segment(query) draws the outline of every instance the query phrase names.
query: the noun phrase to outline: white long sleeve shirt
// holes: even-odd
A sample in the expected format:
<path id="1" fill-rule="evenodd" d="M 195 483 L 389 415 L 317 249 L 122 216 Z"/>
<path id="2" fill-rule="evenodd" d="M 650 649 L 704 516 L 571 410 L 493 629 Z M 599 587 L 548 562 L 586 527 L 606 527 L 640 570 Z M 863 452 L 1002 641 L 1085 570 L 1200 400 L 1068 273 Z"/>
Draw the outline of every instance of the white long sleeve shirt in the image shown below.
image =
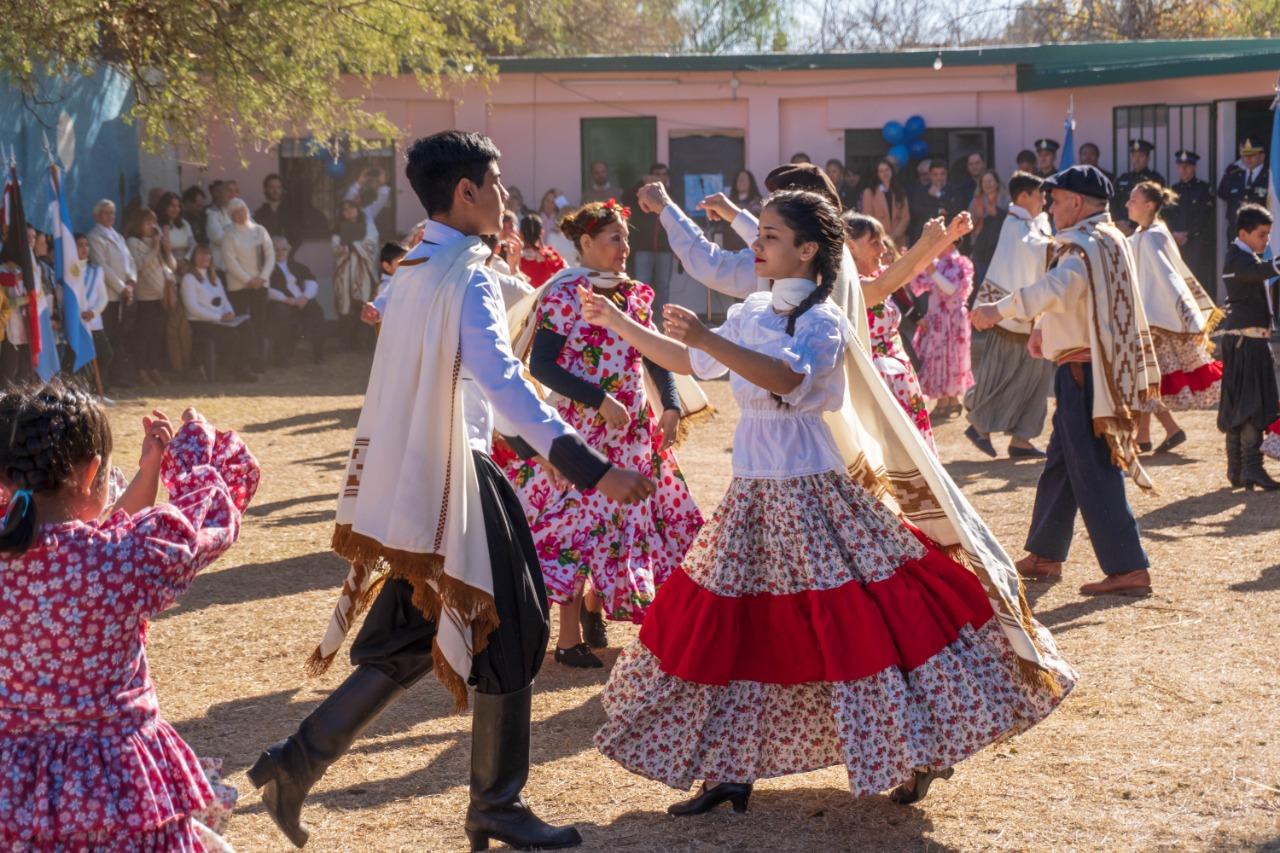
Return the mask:
<path id="1" fill-rule="evenodd" d="M 194 322 L 220 322 L 226 313 L 233 310 L 225 290 L 215 274 L 208 279 L 204 279 L 189 271 L 183 278 L 181 285 L 182 297 L 187 319 Z"/>
<path id="2" fill-rule="evenodd" d="M 559 437 L 577 435 L 554 409 L 541 400 L 523 377 L 521 364 L 511 348 L 504 300 L 497 274 L 484 266 L 476 268 L 463 300 L 461 323 L 462 395 L 471 449 L 487 453 L 492 452 L 492 436 L 496 426 L 502 434 L 519 436 L 540 454 L 549 457 L 552 443 Z M 429 219 L 422 242 L 405 257 L 406 261 L 430 258 L 439 247 L 465 237 L 459 231 Z M 397 297 L 413 284 L 399 281 L 392 288 L 387 310 L 394 313 Z"/>
<path id="3" fill-rule="evenodd" d="M 1078 253 L 1070 252 L 1038 280 L 1020 288 L 995 304 L 1003 318 L 1029 321 L 1039 318 L 1037 325 L 1042 335 L 1042 350 L 1045 358 L 1053 361 L 1077 351 L 1091 348 L 1088 300 L 1091 285 L 1086 261 Z M 1059 232 L 1060 240 L 1069 240 L 1074 232 L 1082 232 L 1088 224 L 1097 221 L 1110 221 L 1109 213 L 1102 212 Z"/>
<path id="4" fill-rule="evenodd" d="M 267 283 L 275 262 L 275 251 L 270 235 L 263 226 L 251 221 L 243 226 L 233 224 L 226 232 L 222 242 L 223 258 L 226 265 L 226 288 L 228 292 L 236 292 L 244 289 L 251 278 L 258 277 Z"/>
<path id="5" fill-rule="evenodd" d="M 115 229 L 96 224 L 87 236 L 90 247 L 90 259 L 102 269 L 108 293 L 108 299 L 112 302 L 118 301 L 119 295 L 128 282 L 137 280 L 137 266 L 124 238 Z"/>
<path id="6" fill-rule="evenodd" d="M 755 252 L 749 248 L 736 251 L 726 250 L 706 238 L 701 228 L 676 205 L 668 204 L 660 214 L 660 221 L 666 231 L 672 251 L 682 264 L 689 275 L 710 289 L 729 296 L 742 299 L 761 289 L 761 281 L 755 270 Z M 730 227 L 748 244 L 754 242 L 758 231 L 758 222 L 750 213 L 743 211 L 734 220 Z"/>
<path id="7" fill-rule="evenodd" d="M 287 262 L 277 262 L 276 267 L 284 278 L 288 294 L 272 287 L 268 287 L 268 297 L 270 301 L 284 302 L 288 299 L 304 297 L 309 300 L 315 299 L 319 289 L 318 282 L 312 278 L 300 282 L 290 269 Z"/>
<path id="8" fill-rule="evenodd" d="M 108 292 L 102 267 L 95 263 L 90 262 L 85 265 L 85 270 L 83 278 L 83 289 L 86 303 L 82 308 L 82 312 L 92 312 L 94 315 L 92 319 L 81 321 L 90 332 L 104 330 L 104 323 L 102 316 L 109 304 Z"/>

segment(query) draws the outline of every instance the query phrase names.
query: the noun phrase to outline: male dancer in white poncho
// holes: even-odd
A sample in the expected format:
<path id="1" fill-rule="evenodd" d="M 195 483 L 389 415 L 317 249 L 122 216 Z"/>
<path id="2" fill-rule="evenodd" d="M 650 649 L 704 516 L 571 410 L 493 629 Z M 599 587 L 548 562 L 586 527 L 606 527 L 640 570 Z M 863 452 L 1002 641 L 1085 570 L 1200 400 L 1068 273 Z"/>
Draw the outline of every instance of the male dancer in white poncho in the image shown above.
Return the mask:
<path id="1" fill-rule="evenodd" d="M 1035 333 L 1033 320 L 1004 319 L 981 336 L 976 355 L 975 385 L 965 394 L 964 403 L 970 425 L 964 435 L 984 454 L 994 458 L 998 455 L 989 437 L 994 433 L 1010 434 L 1009 455 L 1014 458 L 1043 458 L 1045 454 L 1030 442 L 1043 431 L 1054 367 L 1039 354 L 1033 354 L 1029 346 L 1038 346 L 1039 335 Z M 1043 179 L 1028 172 L 1015 172 L 1008 185 L 1012 202 L 1001 229 L 997 247 L 975 300 L 976 305 L 994 304 L 1045 274 L 1054 243 L 1047 217 L 1044 213 Z"/>
<path id="2" fill-rule="evenodd" d="M 1053 192 L 1053 214 L 1059 245 L 1046 275 L 993 305 L 975 307 L 970 316 L 975 328 L 985 331 L 1004 318 L 1039 319 L 1042 354 L 1058 365 L 1055 375 L 1056 408 L 1045 467 L 1039 481 L 1025 556 L 1016 566 L 1023 577 L 1058 580 L 1070 548 L 1077 511 L 1083 518 L 1105 580 L 1081 586 L 1081 594 L 1150 594 L 1149 560 L 1141 545 L 1137 522 L 1125 496 L 1125 472 L 1143 489 L 1153 485 L 1137 458 L 1136 435 L 1138 413 L 1147 401 L 1158 396 L 1160 375 L 1138 286 L 1134 261 L 1127 239 L 1112 223 L 1106 205 L 1113 192 L 1110 180 L 1095 166 L 1073 166 L 1046 180 L 1045 187 Z"/>
<path id="3" fill-rule="evenodd" d="M 422 242 L 403 259 L 396 273 L 337 513 L 334 550 L 353 563 L 328 630 L 312 658 L 311 670 L 322 672 L 336 654 L 354 618 L 370 607 L 350 654 L 355 670 L 287 739 L 267 749 L 249 773 L 270 816 L 297 847 L 305 844 L 309 832 L 299 821 L 306 793 L 389 703 L 433 668 L 464 708 L 469 686 L 475 686 L 470 797 L 464 828 L 475 850 L 487 849 L 491 838 L 521 849 L 574 847 L 582 841 L 574 827 L 551 827 L 534 816 L 520 796 L 528 775 L 532 681 L 544 658 L 549 632 L 547 601 L 538 559 L 522 509 L 508 481 L 489 456 L 495 428 L 524 456 L 542 455 L 580 489 L 594 487 L 611 499 L 626 504 L 651 495 L 654 485 L 634 472 L 614 468 L 541 400 L 525 380 L 510 345 L 505 307 L 497 276 L 483 265 L 490 253 L 479 237 L 499 233 L 506 196 L 498 168 L 499 151 L 482 135 L 448 131 L 419 140 L 407 152 L 406 177 L 429 214 Z"/>

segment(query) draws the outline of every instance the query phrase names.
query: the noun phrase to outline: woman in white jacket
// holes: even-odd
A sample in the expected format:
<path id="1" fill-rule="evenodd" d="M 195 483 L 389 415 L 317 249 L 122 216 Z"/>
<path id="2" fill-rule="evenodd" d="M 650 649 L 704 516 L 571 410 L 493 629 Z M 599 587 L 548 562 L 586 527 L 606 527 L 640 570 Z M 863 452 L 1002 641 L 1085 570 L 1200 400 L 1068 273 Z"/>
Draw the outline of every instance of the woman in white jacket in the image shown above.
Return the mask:
<path id="1" fill-rule="evenodd" d="M 230 325 L 236 319 L 236 310 L 212 267 L 212 254 L 208 246 L 198 245 L 193 250 L 189 271 L 182 278 L 181 295 L 186 317 L 191 325 L 194 351 L 208 381 L 215 382 L 219 362 L 227 363 L 236 379 L 253 382 L 258 379 L 245 365 L 244 329 L 248 324 Z"/>
<path id="2" fill-rule="evenodd" d="M 274 248 L 269 234 L 264 227 L 252 221 L 247 204 L 237 197 L 227 204 L 227 212 L 232 224 L 223 237 L 222 258 L 226 268 L 226 290 L 236 314 L 251 317 L 243 326 L 243 341 L 249 349 L 251 364 L 256 367 L 264 362 L 262 350 L 268 306 L 267 292 L 268 282 L 275 258 Z"/>

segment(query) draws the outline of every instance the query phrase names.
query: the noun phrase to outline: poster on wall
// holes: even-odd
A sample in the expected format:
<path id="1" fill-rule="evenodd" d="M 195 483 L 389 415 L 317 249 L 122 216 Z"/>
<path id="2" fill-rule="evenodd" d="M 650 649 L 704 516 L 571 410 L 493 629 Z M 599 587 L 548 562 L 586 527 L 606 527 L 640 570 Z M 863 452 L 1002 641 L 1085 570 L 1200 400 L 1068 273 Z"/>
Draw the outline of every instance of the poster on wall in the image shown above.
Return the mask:
<path id="1" fill-rule="evenodd" d="M 699 201 L 709 195 L 724 191 L 724 175 L 720 173 L 706 173 L 702 174 L 687 174 L 683 176 L 684 200 L 683 208 L 690 217 L 705 217 L 705 212 L 698 208 Z"/>

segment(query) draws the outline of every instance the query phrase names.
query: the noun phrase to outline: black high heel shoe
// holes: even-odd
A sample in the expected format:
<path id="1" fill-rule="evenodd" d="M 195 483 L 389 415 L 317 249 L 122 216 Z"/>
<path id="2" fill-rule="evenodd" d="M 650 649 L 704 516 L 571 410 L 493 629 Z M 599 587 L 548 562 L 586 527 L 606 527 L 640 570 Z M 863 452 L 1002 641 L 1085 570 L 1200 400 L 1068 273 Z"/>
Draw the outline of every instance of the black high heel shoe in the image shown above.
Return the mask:
<path id="1" fill-rule="evenodd" d="M 703 814 L 729 801 L 736 813 L 746 813 L 753 787 L 752 783 L 720 783 L 709 789 L 704 782 L 698 795 L 688 800 L 676 803 L 668 807 L 668 814 L 675 816 L 687 816 Z"/>
<path id="2" fill-rule="evenodd" d="M 555 662 L 562 665 L 576 668 L 591 669 L 603 667 L 603 662 L 591 652 L 586 643 L 581 643 L 568 649 L 556 648 L 554 655 Z"/>
<path id="3" fill-rule="evenodd" d="M 932 768 L 925 771 L 915 770 L 912 782 L 898 786 L 890 793 L 890 798 L 895 804 L 908 805 L 919 801 L 925 797 L 932 782 L 938 779 L 949 780 L 954 774 L 954 767 L 948 767 L 940 770 Z"/>

